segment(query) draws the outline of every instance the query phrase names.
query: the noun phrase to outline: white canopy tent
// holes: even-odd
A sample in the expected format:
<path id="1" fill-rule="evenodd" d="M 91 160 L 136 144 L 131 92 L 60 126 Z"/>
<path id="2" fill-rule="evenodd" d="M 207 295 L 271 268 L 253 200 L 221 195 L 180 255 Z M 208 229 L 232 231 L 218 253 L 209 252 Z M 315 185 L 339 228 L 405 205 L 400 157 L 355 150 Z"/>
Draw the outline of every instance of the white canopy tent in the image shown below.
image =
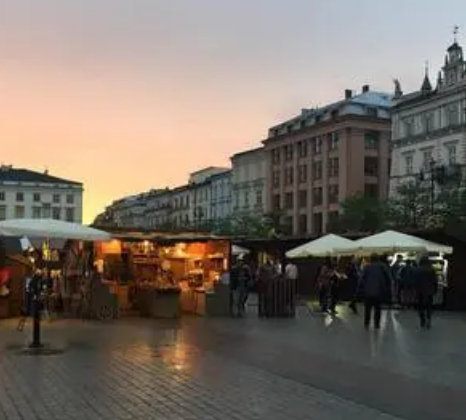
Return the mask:
<path id="1" fill-rule="evenodd" d="M 358 240 L 354 242 L 358 254 L 366 254 L 375 253 L 379 254 L 401 252 L 436 252 L 446 254 L 450 254 L 454 251 L 452 247 L 425 240 L 414 236 L 391 230 L 389 230 Z"/>
<path id="2" fill-rule="evenodd" d="M 57 239 L 65 239 L 87 241 L 107 241 L 111 240 L 111 235 L 106 232 L 85 226 L 80 224 L 51 219 L 12 219 L 0 222 L 0 234 L 6 236 L 18 236 L 32 238 Z"/>
<path id="3" fill-rule="evenodd" d="M 232 245 L 232 255 L 234 256 L 238 256 L 248 254 L 251 252 L 249 250 L 243 247 L 236 245 Z"/>
<path id="4" fill-rule="evenodd" d="M 326 257 L 347 255 L 351 255 L 355 253 L 357 249 L 355 245 L 355 242 L 340 236 L 332 234 L 329 234 L 309 242 L 291 250 L 286 253 L 286 257 L 291 259 L 313 257 Z"/>

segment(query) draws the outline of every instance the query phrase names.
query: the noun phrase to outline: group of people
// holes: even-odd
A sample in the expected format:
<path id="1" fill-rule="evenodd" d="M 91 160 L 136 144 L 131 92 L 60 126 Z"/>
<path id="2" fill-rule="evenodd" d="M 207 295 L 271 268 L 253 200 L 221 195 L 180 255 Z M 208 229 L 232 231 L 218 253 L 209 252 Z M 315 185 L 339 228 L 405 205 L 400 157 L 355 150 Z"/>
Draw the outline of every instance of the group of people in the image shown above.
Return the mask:
<path id="1" fill-rule="evenodd" d="M 372 320 L 376 329 L 380 329 L 382 306 L 391 305 L 396 299 L 401 304 L 401 292 L 408 284 L 415 293 L 421 328 L 430 329 L 434 297 L 437 291 L 438 283 L 437 275 L 428 256 L 422 256 L 417 264 L 402 265 L 399 259 L 390 267 L 386 259 L 374 253 L 366 264 L 361 260 L 353 261 L 346 273 L 342 274 L 338 272 L 336 264 L 328 263 L 322 268 L 318 277 L 319 298 L 322 311 L 335 314 L 340 282 L 342 278 L 347 279 L 352 285 L 354 292 L 354 297 L 350 304 L 351 309 L 357 313 L 357 301 L 361 299 L 364 303 L 364 326 L 369 329 Z"/>
<path id="2" fill-rule="evenodd" d="M 297 267 L 289 260 L 284 266 L 277 261 L 269 259 L 257 269 L 248 259 L 247 255 L 241 255 L 234 263 L 229 273 L 225 274 L 223 282 L 229 284 L 230 292 L 230 312 L 233 317 L 240 317 L 244 316 L 249 295 L 251 291 L 257 292 L 259 300 L 259 315 L 266 315 L 271 311 L 266 309 L 270 306 L 270 298 L 267 294 L 267 286 L 277 279 L 297 281 L 298 273 Z M 287 298 L 289 293 L 283 295 L 280 302 L 275 302 L 275 312 L 282 312 L 279 307 L 290 307 L 294 304 Z"/>

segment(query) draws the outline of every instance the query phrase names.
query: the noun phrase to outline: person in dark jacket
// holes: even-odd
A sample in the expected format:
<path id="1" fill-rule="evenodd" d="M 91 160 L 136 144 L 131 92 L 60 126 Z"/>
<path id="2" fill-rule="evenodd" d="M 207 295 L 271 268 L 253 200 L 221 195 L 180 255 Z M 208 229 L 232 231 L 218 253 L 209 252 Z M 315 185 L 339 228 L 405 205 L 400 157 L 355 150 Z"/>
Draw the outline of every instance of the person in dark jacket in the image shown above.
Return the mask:
<path id="1" fill-rule="evenodd" d="M 431 323 L 433 303 L 433 297 L 437 291 L 438 283 L 438 279 L 429 259 L 426 255 L 420 258 L 419 267 L 415 268 L 413 273 L 414 285 L 417 297 L 418 308 L 421 328 L 431 329 Z"/>
<path id="2" fill-rule="evenodd" d="M 392 278 L 390 271 L 387 265 L 381 262 L 379 257 L 376 255 L 372 255 L 370 259 L 370 263 L 364 267 L 361 275 L 360 290 L 363 297 L 365 306 L 364 321 L 365 328 L 368 328 L 370 324 L 372 316 L 372 311 L 374 311 L 374 324 L 376 329 L 380 329 L 381 315 L 381 305 L 386 302 L 390 302 Z"/>

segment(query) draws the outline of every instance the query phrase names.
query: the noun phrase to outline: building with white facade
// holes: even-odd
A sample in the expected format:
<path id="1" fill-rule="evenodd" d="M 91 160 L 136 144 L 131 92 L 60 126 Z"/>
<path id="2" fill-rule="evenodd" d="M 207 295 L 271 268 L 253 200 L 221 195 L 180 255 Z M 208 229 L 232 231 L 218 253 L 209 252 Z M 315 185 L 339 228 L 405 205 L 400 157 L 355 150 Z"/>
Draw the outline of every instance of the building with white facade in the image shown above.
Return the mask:
<path id="1" fill-rule="evenodd" d="M 185 185 L 176 188 L 170 191 L 170 221 L 171 225 L 175 228 L 188 228 L 192 224 L 193 220 L 193 213 L 191 205 L 192 199 L 192 193 L 191 189 L 189 185 Z"/>
<path id="2" fill-rule="evenodd" d="M 125 197 L 114 202 L 109 210 L 112 215 L 112 219 L 115 227 L 121 227 L 142 228 L 145 224 L 145 213 L 147 201 L 149 193 L 141 193 L 133 196 Z"/>
<path id="3" fill-rule="evenodd" d="M 209 178 L 210 184 L 210 203 L 211 207 L 210 214 L 211 223 L 216 223 L 226 219 L 231 215 L 231 181 L 232 171 L 228 170 L 214 175 Z"/>
<path id="4" fill-rule="evenodd" d="M 266 211 L 266 195 L 267 191 L 266 184 L 266 162 L 264 148 L 262 147 L 235 154 L 231 158 L 232 167 L 231 178 L 232 212 L 233 214 L 249 216 L 262 216 Z"/>
<path id="5" fill-rule="evenodd" d="M 46 171 L 42 173 L 26 169 L 17 168 L 1 165 L 0 170 L 0 220 L 20 218 L 50 218 L 72 222 L 82 223 L 83 213 L 83 183 L 52 176 Z"/>
<path id="6" fill-rule="evenodd" d="M 162 190 L 157 190 L 148 197 L 146 204 L 145 215 L 144 214 L 145 220 L 144 227 L 150 229 L 157 229 L 171 227 L 171 210 L 172 206 L 171 197 L 172 191 L 167 188 Z"/>
<path id="7" fill-rule="evenodd" d="M 440 169 L 445 173 L 458 171 L 460 167 L 466 165 L 466 64 L 463 53 L 463 49 L 456 40 L 447 50 L 444 66 L 438 75 L 435 88 L 430 82 L 427 70 L 420 90 L 409 94 L 403 94 L 400 84 L 396 81 L 396 89 L 394 103 L 392 110 L 392 141 L 390 189 L 390 196 L 396 196 L 398 189 L 403 183 L 427 178 Z"/>

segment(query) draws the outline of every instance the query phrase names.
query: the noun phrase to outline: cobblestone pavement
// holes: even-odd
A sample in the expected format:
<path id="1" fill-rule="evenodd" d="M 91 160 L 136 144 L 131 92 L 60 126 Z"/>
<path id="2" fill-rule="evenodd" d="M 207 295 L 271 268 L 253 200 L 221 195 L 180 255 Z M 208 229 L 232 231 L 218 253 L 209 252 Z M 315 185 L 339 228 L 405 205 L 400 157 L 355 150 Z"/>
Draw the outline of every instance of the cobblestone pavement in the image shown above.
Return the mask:
<path id="1" fill-rule="evenodd" d="M 21 354 L 20 349 L 29 334 L 15 332 L 15 321 L 0 322 L 0 419 L 158 419 L 247 420 L 251 419 L 388 420 L 452 420 L 465 418 L 466 364 L 461 353 L 466 344 L 465 334 L 466 320 L 458 316 L 446 316 L 438 319 L 432 332 L 418 331 L 413 314 L 390 313 L 381 332 L 367 332 L 362 329 L 360 320 L 343 312 L 340 318 L 333 320 L 304 312 L 295 320 L 261 320 L 251 317 L 243 320 L 186 318 L 180 322 L 129 319 L 108 323 L 86 323 L 75 321 L 44 322 L 44 340 L 64 353 L 40 357 Z"/>

